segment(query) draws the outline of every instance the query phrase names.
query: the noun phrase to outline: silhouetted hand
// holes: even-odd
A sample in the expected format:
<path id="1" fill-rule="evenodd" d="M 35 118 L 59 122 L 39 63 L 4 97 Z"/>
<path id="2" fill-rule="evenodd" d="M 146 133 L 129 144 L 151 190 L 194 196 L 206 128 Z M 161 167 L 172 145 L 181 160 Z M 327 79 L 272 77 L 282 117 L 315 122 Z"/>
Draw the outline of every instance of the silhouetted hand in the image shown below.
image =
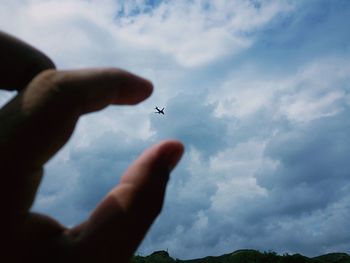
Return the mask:
<path id="1" fill-rule="evenodd" d="M 5 262 L 128 262 L 132 255 L 161 209 L 166 185 L 170 172 L 180 159 L 184 148 L 180 142 L 172 140 L 163 142 L 148 149 L 127 169 L 118 186 L 110 191 L 90 216 L 88 220 L 73 228 L 63 226 L 53 219 L 43 215 L 29 212 L 43 173 L 43 166 L 69 139 L 80 115 L 101 109 L 110 104 L 137 104 L 152 94 L 152 84 L 148 81 L 125 71 L 113 68 L 66 71 L 55 70 L 54 64 L 45 55 L 26 44 L 5 34 L 0 32 L 0 88 L 18 91 L 18 95 L 0 110 L 0 162 L 1 184 L 0 198 L 1 206 L 1 233 L 2 241 L 7 241 L 1 247 L 0 257 L 6 257 Z"/>

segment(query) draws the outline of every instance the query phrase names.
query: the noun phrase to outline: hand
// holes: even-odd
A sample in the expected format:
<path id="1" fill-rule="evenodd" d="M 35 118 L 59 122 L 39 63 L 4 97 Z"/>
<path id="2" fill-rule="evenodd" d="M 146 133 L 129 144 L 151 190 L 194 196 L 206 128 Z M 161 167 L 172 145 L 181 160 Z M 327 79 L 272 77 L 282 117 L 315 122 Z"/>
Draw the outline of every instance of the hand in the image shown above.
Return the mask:
<path id="1" fill-rule="evenodd" d="M 2 209 L 1 222 L 3 240 L 6 244 L 0 258 L 6 254 L 8 262 L 120 262 L 128 262 L 150 226 L 161 210 L 166 186 L 170 172 L 181 158 L 183 146 L 180 142 L 173 140 L 165 141 L 148 149 L 127 169 L 118 186 L 111 190 L 93 212 L 87 221 L 73 228 L 67 228 L 48 216 L 29 212 L 43 173 L 43 166 L 69 139 L 80 115 L 102 109 L 110 104 L 137 104 L 152 94 L 152 84 L 146 80 L 125 71 L 113 68 L 66 71 L 57 70 L 49 58 L 23 42 L 0 32 L 0 88 L 19 90 L 18 95 L 0 110 L 0 170 L 2 182 L 0 200 Z"/>

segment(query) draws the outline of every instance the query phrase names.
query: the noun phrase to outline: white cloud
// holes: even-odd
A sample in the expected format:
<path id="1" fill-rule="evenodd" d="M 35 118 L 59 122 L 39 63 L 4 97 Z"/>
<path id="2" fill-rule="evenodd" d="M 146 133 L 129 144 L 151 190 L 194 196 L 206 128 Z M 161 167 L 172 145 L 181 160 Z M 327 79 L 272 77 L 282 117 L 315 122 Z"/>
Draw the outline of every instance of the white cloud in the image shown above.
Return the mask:
<path id="1" fill-rule="evenodd" d="M 256 180 L 254 177 L 250 177 L 246 176 L 248 177 L 234 178 L 221 182 L 217 182 L 217 191 L 215 195 L 210 198 L 212 204 L 211 208 L 218 213 L 222 213 L 223 215 L 229 211 L 234 211 L 237 207 L 241 207 L 244 203 L 248 202 L 252 202 L 254 199 L 266 197 L 268 195 L 268 191 L 258 185 Z"/>
<path id="2" fill-rule="evenodd" d="M 344 99 L 344 92 L 340 91 L 330 92 L 320 97 L 314 94 L 310 94 L 307 92 L 300 91 L 299 93 L 288 96 L 283 97 L 281 101 L 282 102 L 282 106 L 281 110 L 287 115 L 289 119 L 296 121 L 310 121 L 318 118 L 330 116 L 337 114 L 341 109 L 340 105 L 336 105 L 340 100 Z"/>
<path id="3" fill-rule="evenodd" d="M 90 145 L 95 140 L 104 134 L 109 132 L 118 134 L 124 134 L 124 141 L 133 140 L 137 140 L 139 139 L 145 141 L 149 139 L 154 135 L 154 131 L 151 130 L 150 121 L 148 117 L 150 109 L 145 108 L 144 106 L 140 105 L 141 106 L 128 107 L 124 108 L 118 107 L 110 107 L 101 112 L 90 114 L 81 118 L 78 125 L 72 140 L 74 140 L 73 144 L 78 147 Z"/>
<path id="4" fill-rule="evenodd" d="M 278 87 L 275 82 L 261 78 L 254 78 L 251 76 L 256 76 L 256 73 L 250 72 L 239 72 L 230 78 L 220 87 L 216 90 L 209 93 L 208 100 L 212 103 L 217 103 L 217 107 L 215 112 L 216 116 L 221 117 L 227 116 L 242 119 L 246 118 L 262 109 L 270 107 L 274 96 L 273 97 L 275 91 Z"/>
<path id="5" fill-rule="evenodd" d="M 256 7 L 252 2 L 239 0 L 231 1 L 213 1 L 199 0 L 188 2 L 190 1 L 170 1 L 161 3 L 156 9 L 138 16 L 132 16 L 122 17 L 119 21 L 121 31 L 120 35 L 122 39 L 157 50 L 175 57 L 178 62 L 185 66 L 198 66 L 212 61 L 225 55 L 237 53 L 251 46 L 254 41 L 254 32 L 265 25 L 273 19 L 276 15 L 290 10 L 291 6 L 285 1 L 260 1 L 260 7 Z"/>
<path id="6" fill-rule="evenodd" d="M 202 202 L 208 199 L 215 186 L 214 187 L 213 181 L 215 179 L 209 169 L 203 157 L 199 151 L 192 147 L 189 149 L 187 149 L 187 165 L 186 169 L 190 175 L 189 177 L 182 177 L 178 183 L 173 186 L 174 193 L 178 199 L 184 202 L 189 202 L 187 201 L 196 202 Z"/>
<path id="7" fill-rule="evenodd" d="M 221 117 L 230 117 L 237 118 L 241 120 L 263 111 L 269 112 L 271 119 L 277 119 L 285 117 L 294 122 L 308 122 L 320 118 L 334 115 L 341 111 L 347 100 L 346 92 L 350 74 L 350 63 L 345 59 L 337 57 L 328 57 L 318 59 L 302 67 L 296 72 L 289 75 L 275 77 L 263 76 L 255 69 L 244 69 L 234 73 L 219 89 L 214 91 L 209 94 L 208 99 L 211 103 L 217 103 L 216 116 Z"/>
<path id="8" fill-rule="evenodd" d="M 212 157 L 210 161 L 210 169 L 214 172 L 212 173 L 222 174 L 229 177 L 236 177 L 234 176 L 243 177 L 248 176 L 246 177 L 254 176 L 255 172 L 257 171 L 264 161 L 262 158 L 266 143 L 252 140 L 251 141 L 240 143 L 233 148 L 228 148 L 220 152 L 215 156 Z"/>
<path id="9" fill-rule="evenodd" d="M 298 122 L 308 122 L 320 118 L 334 115 L 341 111 L 346 98 L 347 83 L 350 79 L 350 64 L 346 59 L 334 57 L 332 58 L 325 58 L 317 60 L 311 63 L 306 67 L 301 70 L 294 76 L 290 78 L 283 89 L 284 93 L 280 99 L 281 104 L 280 109 L 281 114 L 285 115 L 291 120 Z"/>
<path id="10" fill-rule="evenodd" d="M 259 171 L 265 169 L 274 170 L 276 165 L 274 161 L 264 157 L 265 142 L 249 141 L 248 142 L 238 144 L 235 148 L 222 151 L 212 158 L 210 163 L 211 173 L 215 178 L 214 183 L 217 189 L 214 195 L 210 197 L 211 204 L 211 208 L 215 213 L 230 214 L 237 206 L 241 206 L 242 202 L 250 202 L 256 198 L 266 197 L 269 191 L 258 185 L 256 178 Z"/>
<path id="11" fill-rule="evenodd" d="M 134 51 L 141 49 L 146 49 L 153 53 L 161 52 L 174 59 L 183 66 L 198 66 L 212 61 L 225 55 L 237 53 L 251 46 L 254 41 L 254 32 L 264 26 L 276 16 L 282 12 L 290 11 L 292 7 L 287 1 L 259 1 L 259 7 L 248 1 L 239 0 L 231 1 L 216 1 L 198 0 L 189 2 L 184 0 L 163 2 L 153 9 L 143 1 L 115 1 L 111 0 L 95 1 L 69 0 L 60 1 L 26 0 L 18 2 L 6 0 L 0 12 L 2 28 L 31 42 L 55 58 L 58 63 L 67 66 L 87 65 L 88 63 L 105 62 L 109 60 L 108 55 L 115 53 L 123 57 L 120 47 L 131 57 Z M 18 18 L 14 24 L 12 17 Z"/>

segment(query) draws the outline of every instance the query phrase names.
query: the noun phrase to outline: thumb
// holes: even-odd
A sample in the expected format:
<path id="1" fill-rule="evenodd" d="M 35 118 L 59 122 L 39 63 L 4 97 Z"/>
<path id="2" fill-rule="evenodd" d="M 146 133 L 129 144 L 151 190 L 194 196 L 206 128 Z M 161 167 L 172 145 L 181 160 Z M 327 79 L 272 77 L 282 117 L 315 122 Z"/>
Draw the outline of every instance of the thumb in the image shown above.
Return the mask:
<path id="1" fill-rule="evenodd" d="M 77 246 L 75 251 L 79 258 L 86 258 L 104 262 L 104 260 L 118 260 L 118 262 L 128 262 L 154 220 L 161 210 L 169 174 L 181 158 L 184 148 L 180 142 L 173 140 L 169 140 L 154 146 L 144 152 L 128 169 L 123 176 L 119 185 L 111 191 L 96 209 L 88 221 L 84 223 L 84 227 L 80 231 Z"/>

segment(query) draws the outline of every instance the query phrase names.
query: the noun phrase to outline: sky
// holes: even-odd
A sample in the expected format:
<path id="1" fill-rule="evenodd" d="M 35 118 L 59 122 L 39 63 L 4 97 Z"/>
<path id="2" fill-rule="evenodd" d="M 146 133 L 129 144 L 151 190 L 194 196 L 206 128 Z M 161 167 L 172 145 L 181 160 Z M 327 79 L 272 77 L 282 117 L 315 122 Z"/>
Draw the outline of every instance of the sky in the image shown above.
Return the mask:
<path id="1" fill-rule="evenodd" d="M 137 0 L 0 0 L 0 29 L 21 38 L 43 51 L 52 58 L 59 69 L 112 66 L 126 69 L 151 80 L 154 85 L 154 93 L 148 100 L 136 106 L 111 106 L 98 113 L 89 114 L 81 118 L 71 140 L 45 167 L 46 173 L 32 210 L 49 214 L 68 226 L 72 226 L 87 218 L 94 207 L 118 181 L 126 167 L 147 147 L 166 138 L 179 138 L 186 146 L 185 155 L 171 177 L 163 210 L 137 251 L 142 256 L 157 250 L 168 250 L 171 257 L 185 259 L 218 255 L 245 248 L 282 253 L 300 253 L 310 257 L 330 252 L 350 252 L 350 232 L 347 227 L 350 220 L 350 46 L 350 1 L 346 0 L 159 0 L 155 1 Z M 1 106 L 15 94 L 2 91 L 0 95 Z M 165 107 L 165 116 L 154 114 L 154 106 Z"/>

